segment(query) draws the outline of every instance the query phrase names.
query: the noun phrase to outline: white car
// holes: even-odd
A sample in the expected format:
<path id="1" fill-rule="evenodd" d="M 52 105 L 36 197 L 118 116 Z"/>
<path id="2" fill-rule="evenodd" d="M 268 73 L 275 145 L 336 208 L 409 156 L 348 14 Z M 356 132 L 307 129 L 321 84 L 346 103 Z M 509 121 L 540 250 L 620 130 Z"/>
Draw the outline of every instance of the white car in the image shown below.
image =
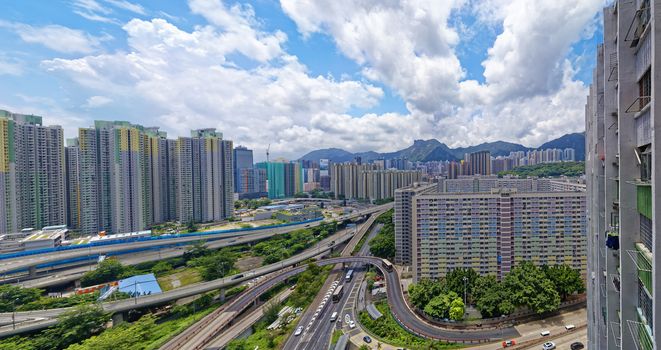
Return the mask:
<path id="1" fill-rule="evenodd" d="M 556 349 L 556 345 L 552 342 L 546 342 L 545 344 L 544 342 L 542 349 L 545 350 L 552 350 Z"/>
<path id="2" fill-rule="evenodd" d="M 355 323 L 352 319 L 349 323 L 349 327 L 352 329 L 355 328 Z"/>
<path id="3" fill-rule="evenodd" d="M 301 327 L 300 325 L 296 330 L 294 334 L 294 336 L 298 336 L 302 333 L 303 329 L 302 325 Z"/>

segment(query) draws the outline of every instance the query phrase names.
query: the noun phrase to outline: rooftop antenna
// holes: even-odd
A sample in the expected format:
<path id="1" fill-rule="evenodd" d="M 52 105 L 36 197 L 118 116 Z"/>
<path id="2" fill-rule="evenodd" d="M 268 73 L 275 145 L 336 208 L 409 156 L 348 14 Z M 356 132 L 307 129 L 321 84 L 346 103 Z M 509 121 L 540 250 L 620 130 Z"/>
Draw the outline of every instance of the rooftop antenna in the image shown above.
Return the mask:
<path id="1" fill-rule="evenodd" d="M 267 163 L 269 162 L 270 149 L 270 145 L 269 143 L 266 151 Z"/>

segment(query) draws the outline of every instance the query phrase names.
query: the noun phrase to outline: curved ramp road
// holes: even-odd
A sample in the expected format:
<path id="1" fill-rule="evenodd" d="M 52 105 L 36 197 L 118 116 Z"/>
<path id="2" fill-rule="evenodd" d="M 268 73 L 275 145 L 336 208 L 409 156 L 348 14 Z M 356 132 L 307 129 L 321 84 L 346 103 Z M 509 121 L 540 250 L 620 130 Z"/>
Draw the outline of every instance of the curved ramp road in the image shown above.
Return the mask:
<path id="1" fill-rule="evenodd" d="M 200 236 L 193 234 L 165 240 L 157 241 L 147 241 L 85 248 L 83 249 L 46 253 L 2 260 L 0 262 L 0 274 L 7 273 L 13 271 L 30 268 L 34 266 L 93 255 L 143 248 L 157 247 L 162 246 L 167 247 L 174 244 L 189 243 L 202 240 L 212 240 L 237 237 L 237 236 L 254 235 L 261 234 L 265 237 L 282 234 L 302 228 L 319 226 L 324 220 L 314 222 L 282 227 L 268 228 L 261 230 L 253 230 L 245 232 L 229 233 L 219 233 L 210 235 Z M 337 221 L 343 221 L 389 209 L 393 206 L 392 202 L 384 205 L 372 207 L 343 216 L 338 218 Z"/>
<path id="2" fill-rule="evenodd" d="M 199 348 L 205 346 L 215 339 L 220 332 L 232 321 L 237 314 L 229 314 L 230 310 L 227 311 L 219 309 L 208 315 L 181 333 L 160 349 L 188 349 Z M 348 256 L 360 241 L 363 236 L 374 223 L 377 217 L 384 212 L 378 212 L 371 215 L 367 221 L 360 225 L 356 233 L 347 244 L 342 252 L 342 256 Z M 267 279 L 263 285 L 253 287 L 259 295 L 274 286 Z M 234 311 L 240 312 L 247 308 L 249 304 L 242 304 L 242 308 Z M 236 298 L 237 304 L 241 298 Z M 277 277 L 273 278 L 277 281 Z M 293 273 L 296 274 L 301 271 Z"/>
<path id="3" fill-rule="evenodd" d="M 471 331 L 442 329 L 421 320 L 407 305 L 403 295 L 399 278 L 396 271 L 389 272 L 382 268 L 383 259 L 372 257 L 366 257 L 355 256 L 332 258 L 316 261 L 321 266 L 355 262 L 374 265 L 384 274 L 387 286 L 388 300 L 393 316 L 402 326 L 411 332 L 425 338 L 460 343 L 478 343 L 489 342 L 505 338 L 515 338 L 520 335 L 513 327 L 495 330 L 477 330 Z M 154 305 L 221 288 L 241 282 L 254 277 L 258 273 L 232 280 L 232 277 L 188 286 L 161 294 L 103 304 L 105 310 L 114 312 L 125 311 L 138 307 Z M 263 281 L 257 286 L 245 291 L 242 295 L 233 301 L 225 310 L 235 315 L 241 309 L 246 307 L 262 294 L 285 279 L 304 271 L 308 266 L 298 266 L 283 271 Z M 55 318 L 17 326 L 16 330 L 12 330 L 10 325 L 0 332 L 1 337 L 33 330 L 42 329 L 56 323 Z M 280 270 L 292 264 L 292 261 L 270 265 L 256 270 L 262 270 L 261 274 Z M 216 335 L 214 329 L 221 329 L 226 325 L 222 323 L 212 329 L 202 337 L 211 340 Z M 47 310 L 49 315 L 54 316 L 69 309 Z M 28 312 L 34 316 L 44 317 L 43 311 Z M 11 313 L 5 313 L 0 316 L 6 322 L 7 318 L 11 318 Z M 27 313 L 15 313 L 21 317 Z M 347 240 L 351 235 L 347 235 L 342 239 Z M 317 251 L 308 254 L 319 255 Z"/>

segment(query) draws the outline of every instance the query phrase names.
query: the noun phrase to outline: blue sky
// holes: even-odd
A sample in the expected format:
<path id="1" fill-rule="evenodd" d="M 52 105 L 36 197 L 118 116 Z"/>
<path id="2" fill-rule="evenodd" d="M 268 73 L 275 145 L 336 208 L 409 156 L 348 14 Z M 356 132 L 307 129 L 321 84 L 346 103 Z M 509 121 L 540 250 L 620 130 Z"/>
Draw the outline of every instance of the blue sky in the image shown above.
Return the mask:
<path id="1" fill-rule="evenodd" d="M 61 124 L 69 137 L 76 136 L 78 127 L 91 125 L 94 119 L 128 120 L 145 126 L 158 125 L 174 137 L 187 134 L 191 128 L 215 127 L 238 144 L 244 144 L 260 152 L 271 142 L 274 153 L 293 158 L 315 148 L 339 147 L 354 151 L 390 151 L 407 146 L 416 138 L 436 138 L 454 147 L 496 140 L 515 141 L 532 147 L 567 132 L 582 131 L 582 105 L 590 82 L 596 49 L 602 35 L 599 14 L 603 1 L 541 0 L 533 6 L 523 0 L 462 0 L 439 2 L 322 1 L 306 3 L 289 0 L 220 1 L 216 0 L 166 1 L 90 0 L 25 0 L 0 3 L 0 41 L 4 43 L 0 59 L 0 108 L 42 115 L 46 124 Z M 570 11 L 579 15 L 565 18 Z"/>

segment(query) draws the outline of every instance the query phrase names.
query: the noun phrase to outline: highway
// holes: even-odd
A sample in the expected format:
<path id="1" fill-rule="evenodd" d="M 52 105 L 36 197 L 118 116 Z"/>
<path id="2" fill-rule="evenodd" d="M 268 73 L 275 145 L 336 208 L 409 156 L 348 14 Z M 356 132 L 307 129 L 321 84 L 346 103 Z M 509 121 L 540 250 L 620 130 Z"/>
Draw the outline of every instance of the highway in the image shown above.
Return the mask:
<path id="1" fill-rule="evenodd" d="M 294 291 L 288 288 L 268 301 L 256 308 L 233 324 L 218 337 L 211 342 L 207 347 L 207 349 L 213 349 L 218 350 L 222 349 L 235 338 L 249 329 L 255 323 L 261 319 L 264 315 L 265 310 L 272 304 L 279 305 Z"/>
<path id="2" fill-rule="evenodd" d="M 337 234 L 323 240 L 313 248 L 307 250 L 302 253 L 279 262 L 235 275 L 207 282 L 193 284 L 168 291 L 163 293 L 110 302 L 105 302 L 100 305 L 108 312 L 121 312 L 133 309 L 164 304 L 171 301 L 191 296 L 236 285 L 262 275 L 281 270 L 293 265 L 312 258 L 348 241 L 353 237 L 353 231 L 345 230 L 343 234 Z M 26 324 L 17 324 L 16 330 L 11 326 L 12 320 L 12 313 L 0 313 L 0 324 L 9 326 L 0 327 L 0 337 L 11 335 L 44 328 L 57 323 L 55 317 L 73 308 L 61 308 L 59 309 L 40 310 L 21 312 L 16 312 L 14 315 L 16 322 L 36 320 L 36 322 L 26 322 Z"/>
<path id="3" fill-rule="evenodd" d="M 249 235 L 249 236 L 260 235 L 260 239 L 308 227 L 312 227 L 320 225 L 324 220 L 294 225 L 241 232 L 223 232 L 201 236 L 196 234 L 187 234 L 180 237 L 165 240 L 132 242 L 123 244 L 110 245 L 90 247 L 82 249 L 69 250 L 39 254 L 8 259 L 0 260 L 0 274 L 6 274 L 13 271 L 21 270 L 40 265 L 71 259 L 92 256 L 137 249 L 145 249 L 154 247 L 169 246 L 176 244 L 190 243 L 202 240 L 212 240 L 230 238 Z M 389 203 L 384 205 L 372 207 L 343 216 L 333 220 L 340 222 L 376 212 L 386 210 L 392 208 L 393 203 Z"/>
<path id="4" fill-rule="evenodd" d="M 27 288 L 42 288 L 71 282 L 79 279 L 87 272 L 97 267 L 96 263 L 93 265 L 81 266 L 51 273 L 46 276 L 28 280 L 18 283 L 20 285 Z M 135 253 L 113 256 L 124 265 L 134 265 L 145 262 L 154 261 L 181 256 L 186 252 L 185 247 L 180 246 L 173 248 L 166 248 L 158 250 L 151 250 Z M 271 235 L 263 234 L 249 235 L 206 242 L 205 246 L 211 249 L 218 249 L 229 246 L 249 243 L 267 238 Z"/>
<path id="5" fill-rule="evenodd" d="M 346 306 L 355 287 L 362 281 L 365 269 L 363 264 L 356 263 L 345 269 L 341 269 L 341 265 L 339 265 L 339 273 L 332 274 L 327 281 L 317 297 L 299 320 L 298 326 L 306 327 L 323 298 L 330 285 L 334 281 L 339 280 L 344 290 L 344 295 L 338 303 L 328 302 L 309 331 L 305 332 L 299 336 L 290 335 L 284 347 L 286 349 L 305 350 L 327 349 L 330 343 L 330 339 L 335 329 L 340 327 L 344 322 L 344 315 L 347 314 Z M 358 255 L 363 256 L 369 256 L 369 243 L 376 235 L 384 225 L 378 224 L 372 229 L 360 250 Z M 346 272 L 350 269 L 354 269 L 354 278 L 347 284 L 344 279 Z M 333 312 L 337 312 L 339 316 L 337 322 L 330 322 L 330 316 Z M 352 319 L 356 319 L 354 313 L 350 312 Z"/>
<path id="6" fill-rule="evenodd" d="M 395 271 L 387 272 L 382 266 L 382 258 L 352 256 L 332 258 L 316 261 L 319 266 L 334 265 L 344 263 L 355 263 L 370 264 L 382 271 L 386 280 L 388 301 L 393 315 L 403 327 L 413 333 L 426 338 L 451 342 L 471 344 L 489 342 L 501 339 L 517 338 L 520 334 L 513 328 L 509 328 L 493 330 L 475 330 L 471 331 L 442 329 L 427 323 L 417 317 L 411 309 L 407 306 L 402 293 L 398 275 Z M 282 281 L 305 270 L 307 265 L 289 268 L 293 263 L 290 257 L 289 261 L 266 266 L 255 270 L 260 272 L 232 279 L 232 277 L 191 285 L 160 294 L 102 304 L 106 311 L 116 312 L 125 311 L 140 307 L 155 305 L 217 289 L 224 288 L 253 278 L 258 274 L 264 274 L 278 270 L 282 271 L 268 279 L 262 280 L 260 284 L 247 290 L 239 297 L 233 301 L 232 308 L 228 307 L 228 311 L 243 310 L 260 295 Z M 16 334 L 28 331 L 42 329 L 56 323 L 57 319 L 48 319 L 25 325 L 19 324 L 14 331 L 11 326 L 0 327 L 0 337 Z M 16 313 L 17 317 L 30 314 L 34 317 L 45 317 L 46 314 L 52 316 L 67 309 L 36 311 L 21 313 Z M 310 257 L 318 255 L 331 247 L 322 247 L 313 251 L 304 253 L 307 257 L 296 257 L 297 261 L 302 261 Z M 5 323 L 11 319 L 11 313 L 2 313 L 0 317 Z M 205 341 L 210 341 L 216 336 L 216 332 L 210 332 Z M 346 241 L 351 236 L 347 235 L 340 239 L 336 238 L 336 243 L 341 240 Z M 228 324 L 220 324 L 218 329 L 222 329 Z"/>
<path id="7" fill-rule="evenodd" d="M 197 349 L 205 346 L 225 327 L 229 324 L 234 317 L 238 316 L 238 313 L 231 314 L 224 310 L 216 310 L 199 321 L 190 327 L 166 344 L 162 349 Z M 353 236 L 342 252 L 343 256 L 349 254 L 354 248 L 364 234 L 381 212 L 369 216 L 371 217 L 357 229 L 357 233 Z M 265 285 L 256 285 L 245 293 L 251 293 L 255 290 L 259 290 L 264 286 L 269 288 L 263 290 L 263 293 L 277 284 L 265 280 Z M 245 297 L 241 295 L 237 300 Z"/>

